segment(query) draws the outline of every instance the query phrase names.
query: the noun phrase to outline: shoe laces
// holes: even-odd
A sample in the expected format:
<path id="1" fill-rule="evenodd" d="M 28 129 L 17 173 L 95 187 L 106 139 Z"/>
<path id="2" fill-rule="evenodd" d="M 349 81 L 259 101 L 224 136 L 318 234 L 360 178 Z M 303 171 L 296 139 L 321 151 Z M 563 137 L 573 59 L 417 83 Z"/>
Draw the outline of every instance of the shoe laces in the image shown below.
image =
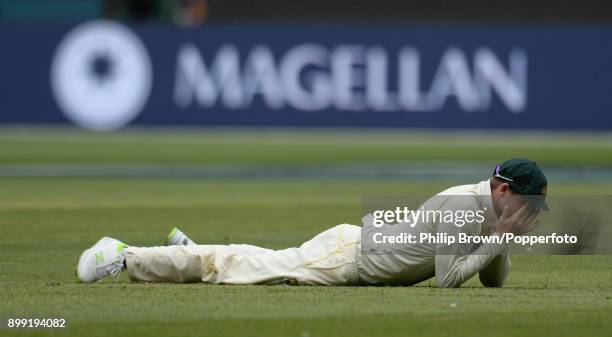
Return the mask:
<path id="1" fill-rule="evenodd" d="M 102 276 L 109 275 L 113 276 L 114 277 L 118 276 L 124 268 L 124 263 L 125 257 L 122 253 L 117 255 L 117 260 L 111 263 L 106 265 L 100 266 L 97 269 L 98 273 L 102 274 Z"/>

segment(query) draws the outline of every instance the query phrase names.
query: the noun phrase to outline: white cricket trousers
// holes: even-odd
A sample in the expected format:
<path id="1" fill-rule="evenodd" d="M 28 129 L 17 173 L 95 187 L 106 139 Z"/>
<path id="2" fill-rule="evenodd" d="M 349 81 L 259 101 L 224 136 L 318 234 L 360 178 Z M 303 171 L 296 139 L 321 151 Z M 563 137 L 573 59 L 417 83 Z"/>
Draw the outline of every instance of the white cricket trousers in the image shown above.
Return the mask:
<path id="1" fill-rule="evenodd" d="M 299 247 L 280 250 L 273 250 L 247 245 L 207 245 L 148 247 L 129 247 L 125 249 L 126 262 L 129 277 L 133 281 L 173 282 L 202 282 L 216 284 L 272 284 L 287 283 L 303 285 L 345 285 L 356 284 L 358 280 L 357 269 L 357 258 L 361 237 L 361 227 L 346 224 L 342 224 L 322 232 Z"/>

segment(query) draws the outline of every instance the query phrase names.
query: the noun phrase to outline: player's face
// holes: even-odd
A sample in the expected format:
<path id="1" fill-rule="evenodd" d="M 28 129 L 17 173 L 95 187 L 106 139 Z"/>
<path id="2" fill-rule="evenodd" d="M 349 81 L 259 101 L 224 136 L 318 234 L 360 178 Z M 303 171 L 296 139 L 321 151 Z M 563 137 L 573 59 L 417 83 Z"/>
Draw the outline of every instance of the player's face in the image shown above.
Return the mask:
<path id="1" fill-rule="evenodd" d="M 510 188 L 508 184 L 502 184 L 495 192 L 497 198 L 496 211 L 498 214 L 498 216 L 501 216 L 502 209 L 507 206 L 510 214 L 514 214 L 516 212 L 527 202 L 520 194 L 513 192 Z"/>
<path id="2" fill-rule="evenodd" d="M 514 192 L 510 190 L 508 190 L 508 192 L 503 195 L 501 201 L 502 207 L 507 206 L 509 207 L 510 214 L 513 214 L 517 212 L 520 208 L 524 206 L 527 202 L 521 195 Z"/>

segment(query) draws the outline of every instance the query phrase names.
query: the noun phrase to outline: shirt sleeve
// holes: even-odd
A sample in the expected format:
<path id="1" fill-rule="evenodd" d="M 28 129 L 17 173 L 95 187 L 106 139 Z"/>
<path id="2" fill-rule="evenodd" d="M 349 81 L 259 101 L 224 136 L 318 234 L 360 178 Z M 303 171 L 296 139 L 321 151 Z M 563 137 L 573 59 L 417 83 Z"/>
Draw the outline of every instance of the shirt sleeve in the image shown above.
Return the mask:
<path id="1" fill-rule="evenodd" d="M 435 262 L 435 273 L 438 287 L 450 288 L 453 287 L 458 287 L 477 273 L 482 271 L 481 280 L 484 279 L 487 284 L 502 284 L 509 269 L 509 258 L 507 261 L 502 258 L 499 262 L 494 260 L 501 255 L 507 255 L 507 245 L 502 243 L 491 242 L 482 244 L 476 249 L 473 243 L 455 243 L 450 245 L 446 243 L 439 243 L 436 245 Z M 468 236 L 480 235 L 481 225 L 477 223 L 468 223 L 461 227 L 456 226 L 454 223 L 444 222 L 438 223 L 438 234 L 458 238 L 460 233 L 464 233 Z M 478 210 L 477 205 L 456 205 L 448 206 L 448 210 L 469 209 Z"/>
<path id="2" fill-rule="evenodd" d="M 479 276 L 481 283 L 486 287 L 502 287 L 511 267 L 511 263 L 508 252 L 497 256 L 486 266 L 480 271 Z"/>

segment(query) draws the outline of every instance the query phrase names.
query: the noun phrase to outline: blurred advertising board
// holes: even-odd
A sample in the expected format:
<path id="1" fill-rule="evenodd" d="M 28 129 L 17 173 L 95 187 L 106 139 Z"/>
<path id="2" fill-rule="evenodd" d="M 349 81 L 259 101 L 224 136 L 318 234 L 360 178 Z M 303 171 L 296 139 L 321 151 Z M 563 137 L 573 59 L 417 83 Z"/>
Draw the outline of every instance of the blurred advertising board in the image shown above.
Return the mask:
<path id="1" fill-rule="evenodd" d="M 92 130 L 105 131 L 132 125 L 193 125 L 381 127 L 550 129 L 612 130 L 612 26 L 538 26 L 368 25 L 209 25 L 194 29 L 157 25 L 131 26 L 109 21 L 90 21 L 75 26 L 0 24 L 0 123 L 73 124 Z"/>

